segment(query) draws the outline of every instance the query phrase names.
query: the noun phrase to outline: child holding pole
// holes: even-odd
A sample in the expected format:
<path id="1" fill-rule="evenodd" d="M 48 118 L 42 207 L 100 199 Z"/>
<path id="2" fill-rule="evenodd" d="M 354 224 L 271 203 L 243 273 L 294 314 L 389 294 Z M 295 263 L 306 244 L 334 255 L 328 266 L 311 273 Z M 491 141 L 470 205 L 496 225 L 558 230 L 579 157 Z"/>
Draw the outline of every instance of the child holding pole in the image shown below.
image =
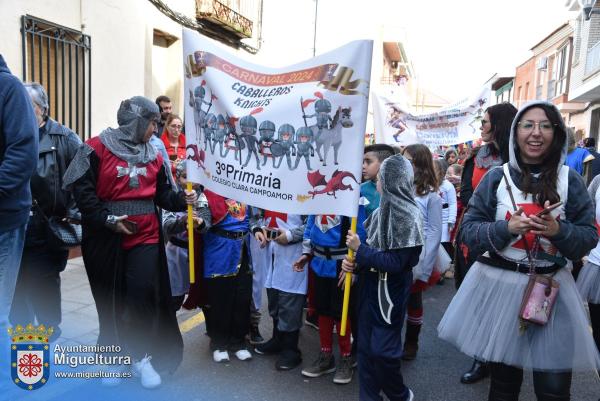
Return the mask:
<path id="1" fill-rule="evenodd" d="M 402 352 L 402 326 L 404 321 L 412 280 L 412 268 L 418 263 L 423 241 L 422 225 L 418 206 L 413 197 L 413 171 L 409 162 L 399 154 L 385 160 L 381 167 L 377 182 L 377 188 L 381 195 L 380 205 L 365 223 L 367 234 L 366 244 L 356 233 L 348 232 L 346 239 L 347 248 L 355 251 L 355 259 L 344 258 L 341 275 L 347 272 L 359 273 L 361 282 L 360 290 L 359 319 L 361 323 L 361 339 L 358 345 L 358 362 L 361 400 L 381 400 L 381 391 L 391 400 L 413 400 L 413 393 L 404 383 L 400 368 Z"/>
<path id="2" fill-rule="evenodd" d="M 333 381 L 338 384 L 346 384 L 351 382 L 353 374 L 353 364 L 351 356 L 351 327 L 347 329 L 345 335 L 338 338 L 341 359 L 336 369 L 332 348 L 333 336 L 333 328 L 335 324 L 339 334 L 344 290 L 338 283 L 338 277 L 341 271 L 341 262 L 344 258 L 348 250 L 345 243 L 345 234 L 350 228 L 350 218 L 345 216 L 327 215 L 311 215 L 308 219 L 304 233 L 303 254 L 294 264 L 294 269 L 301 272 L 308 261 L 315 275 L 315 304 L 319 319 L 319 329 L 321 350 L 319 356 L 312 365 L 302 369 L 302 375 L 309 377 L 319 377 L 325 374 L 336 372 Z M 365 218 L 365 207 L 361 204 L 358 211 L 358 235 L 364 239 L 365 233 L 363 226 Z"/>

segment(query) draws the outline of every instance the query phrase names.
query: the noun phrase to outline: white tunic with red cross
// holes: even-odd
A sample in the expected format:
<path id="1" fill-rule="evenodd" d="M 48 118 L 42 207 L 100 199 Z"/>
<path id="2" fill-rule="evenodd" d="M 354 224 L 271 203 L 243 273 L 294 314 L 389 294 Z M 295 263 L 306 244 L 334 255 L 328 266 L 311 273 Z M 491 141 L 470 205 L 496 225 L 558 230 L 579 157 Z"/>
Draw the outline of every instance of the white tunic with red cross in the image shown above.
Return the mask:
<path id="1" fill-rule="evenodd" d="M 503 168 L 504 172 L 512 191 L 517 208 L 521 207 L 524 211 L 523 215 L 533 215 L 543 210 L 543 207 L 533 200 L 531 194 L 526 194 L 517 188 L 510 175 L 508 165 L 504 163 Z M 497 197 L 496 220 L 509 220 L 515 211 L 510 195 L 507 189 L 506 181 L 503 177 L 498 186 L 496 193 Z M 565 219 L 565 205 L 567 201 L 568 193 L 568 181 L 569 167 L 565 166 L 561 166 L 558 176 L 557 189 L 558 194 L 563 204 L 549 213 L 555 218 Z M 515 238 L 509 244 L 498 253 L 512 260 L 520 260 L 527 264 L 527 257 L 525 243 L 522 236 Z M 553 256 L 560 257 L 560 253 L 545 236 L 541 236 L 539 243 L 539 250 Z M 534 247 L 535 240 L 535 236 L 528 232 L 525 236 L 527 244 L 530 248 Z M 546 266 L 554 263 L 547 260 L 541 260 L 538 258 L 535 262 L 536 266 Z M 484 232 L 479 235 L 486 235 Z"/>
<path id="2" fill-rule="evenodd" d="M 307 280 L 308 268 L 301 272 L 295 272 L 292 268 L 293 263 L 302 255 L 302 241 L 291 244 L 281 245 L 271 240 L 266 248 L 269 256 L 268 261 L 270 262 L 267 269 L 266 288 L 272 288 L 289 293 L 306 294 L 307 288 Z M 288 241 L 291 235 L 290 231 L 302 225 L 302 216 L 293 214 L 288 214 L 269 211 L 265 211 L 264 218 L 264 224 L 267 229 L 273 230 L 284 229 L 288 234 Z"/>

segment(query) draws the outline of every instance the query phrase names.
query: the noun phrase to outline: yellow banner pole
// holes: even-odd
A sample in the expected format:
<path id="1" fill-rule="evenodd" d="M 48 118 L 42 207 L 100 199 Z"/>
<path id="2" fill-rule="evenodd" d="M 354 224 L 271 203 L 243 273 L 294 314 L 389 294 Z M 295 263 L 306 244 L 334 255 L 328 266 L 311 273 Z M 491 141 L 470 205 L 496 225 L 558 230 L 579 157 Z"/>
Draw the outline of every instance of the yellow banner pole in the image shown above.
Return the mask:
<path id="1" fill-rule="evenodd" d="M 189 204 L 187 210 L 188 214 L 187 218 L 188 238 L 188 244 L 189 266 L 189 273 L 190 283 L 193 284 L 195 283 L 195 275 L 194 252 L 194 232 L 193 209 L 193 205 Z M 191 182 L 187 182 L 187 190 L 192 192 L 193 188 Z"/>
<path id="2" fill-rule="evenodd" d="M 352 273 L 347 272 L 345 275 L 345 283 L 342 314 L 341 321 L 340 335 L 345 337 L 346 333 L 347 322 L 348 316 L 349 302 L 352 280 Z M 357 222 L 357 218 L 353 217 L 351 220 L 351 232 L 356 233 Z M 348 248 L 348 255 L 347 253 L 349 259 L 354 259 L 354 251 Z M 346 235 L 346 233 L 341 233 L 342 237 Z"/>

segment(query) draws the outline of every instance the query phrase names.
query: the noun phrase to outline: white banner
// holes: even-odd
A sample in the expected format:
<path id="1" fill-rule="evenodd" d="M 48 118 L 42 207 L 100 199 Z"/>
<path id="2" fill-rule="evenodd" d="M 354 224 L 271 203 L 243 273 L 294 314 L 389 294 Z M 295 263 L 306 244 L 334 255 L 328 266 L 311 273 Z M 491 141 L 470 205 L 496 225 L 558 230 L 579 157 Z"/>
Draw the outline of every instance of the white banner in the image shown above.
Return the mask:
<path id="1" fill-rule="evenodd" d="M 484 88 L 475 96 L 434 113 L 417 115 L 409 113 L 406 98 L 401 91 L 391 92 L 373 93 L 374 122 L 376 142 L 404 146 L 416 143 L 420 143 L 430 146 L 453 145 L 474 140 L 480 137 L 479 130 L 484 111 L 487 107 L 490 92 L 488 88 Z"/>
<path id="2" fill-rule="evenodd" d="M 275 69 L 251 64 L 224 51 L 195 31 L 183 29 L 183 49 L 185 77 L 185 120 L 188 167 L 188 178 L 223 196 L 255 206 L 275 211 L 299 214 L 337 214 L 355 217 L 357 213 L 372 53 L 372 41 L 355 41 L 328 53 L 289 67 Z"/>

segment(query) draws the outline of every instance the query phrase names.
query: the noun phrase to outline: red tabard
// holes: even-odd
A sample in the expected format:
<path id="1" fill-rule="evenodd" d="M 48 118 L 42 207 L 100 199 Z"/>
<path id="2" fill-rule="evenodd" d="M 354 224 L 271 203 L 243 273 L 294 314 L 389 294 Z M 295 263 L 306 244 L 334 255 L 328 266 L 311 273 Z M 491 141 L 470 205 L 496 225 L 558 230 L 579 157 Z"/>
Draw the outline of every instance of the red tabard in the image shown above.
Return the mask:
<path id="1" fill-rule="evenodd" d="M 98 136 L 86 141 L 95 151 L 100 160 L 96 189 L 96 193 L 101 201 L 113 201 L 154 199 L 156 191 L 157 176 L 163 164 L 162 156 L 158 153 L 155 160 L 145 165 L 140 164 L 135 167 L 146 167 L 145 175 L 138 174 L 139 188 L 132 188 L 128 185 L 130 180 L 128 175 L 117 177 L 117 167 L 129 168 L 127 162 L 114 155 L 103 145 Z M 159 244 L 159 224 L 156 214 L 152 213 L 144 215 L 129 216 L 128 220 L 137 223 L 138 231 L 135 235 L 123 235 L 122 249 L 129 249 L 142 244 Z"/>
<path id="2" fill-rule="evenodd" d="M 474 192 L 484 175 L 486 174 L 489 169 L 488 168 L 484 168 L 478 167 L 474 165 L 473 169 L 472 182 L 472 188 Z"/>

